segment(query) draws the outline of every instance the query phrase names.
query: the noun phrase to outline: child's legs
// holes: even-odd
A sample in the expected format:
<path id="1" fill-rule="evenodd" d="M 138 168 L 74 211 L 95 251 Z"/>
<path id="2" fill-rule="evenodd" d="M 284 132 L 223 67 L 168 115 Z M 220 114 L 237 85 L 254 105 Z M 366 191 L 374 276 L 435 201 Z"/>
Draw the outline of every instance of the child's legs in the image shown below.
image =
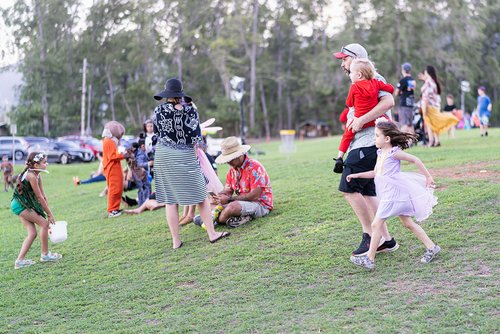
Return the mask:
<path id="1" fill-rule="evenodd" d="M 28 224 L 35 224 L 39 226 L 40 230 L 41 250 L 42 254 L 47 254 L 48 250 L 48 238 L 49 222 L 44 218 L 38 214 L 34 210 L 27 209 L 22 212 L 19 215 L 25 225 L 25 226 L 29 226 L 24 223 L 25 220 Z M 36 236 L 36 229 L 35 231 L 35 238 Z M 30 245 L 31 247 L 31 243 L 34 241 L 31 241 Z M 28 247 L 26 251 L 30 248 Z"/>
<path id="2" fill-rule="evenodd" d="M 4 189 L 7 190 L 8 190 L 8 189 L 10 182 L 10 175 L 8 174 L 4 174 Z"/>
<path id="3" fill-rule="evenodd" d="M 178 209 L 178 205 L 176 204 L 167 204 L 166 207 L 166 217 L 170 232 L 172 237 L 173 247 L 174 248 L 180 247 L 179 246 L 181 242 L 179 232 L 179 224 Z"/>
<path id="4" fill-rule="evenodd" d="M 379 203 L 378 198 L 375 196 L 364 196 L 366 203 L 372 217 L 376 217 L 376 213 Z M 386 222 L 383 223 L 381 232 L 384 239 L 388 241 L 392 239 L 392 238 L 388 230 L 388 228 Z"/>
<path id="5" fill-rule="evenodd" d="M 106 179 L 108 187 L 108 212 L 112 212 L 112 211 L 120 209 L 121 198 L 123 193 L 123 177 L 119 169 L 118 172 L 111 171 Z"/>
<path id="6" fill-rule="evenodd" d="M 404 226 L 413 232 L 418 239 L 423 242 L 423 243 L 427 249 L 432 249 L 435 245 L 432 241 L 427 235 L 420 225 L 416 224 L 411 217 L 407 216 L 399 216 L 400 219 Z"/>
<path id="7" fill-rule="evenodd" d="M 21 217 L 19 217 L 23 225 L 26 227 L 28 234 L 23 243 L 17 258 L 17 260 L 23 260 L 25 257 L 37 235 L 37 233 L 35 225 L 26 220 Z"/>
<path id="8" fill-rule="evenodd" d="M 378 217 L 376 217 L 373 221 L 371 226 L 372 232 L 370 246 L 367 256 L 371 259 L 370 260 L 374 261 L 377 249 L 379 246 L 385 224 L 385 220 Z"/>
<path id="9" fill-rule="evenodd" d="M 190 217 L 194 217 L 196 208 L 196 205 L 190 205 L 189 207 L 188 205 L 188 209 L 187 216 Z"/>
<path id="10" fill-rule="evenodd" d="M 101 175 L 94 176 L 86 180 L 80 181 L 80 184 L 87 184 L 97 182 L 105 181 L 106 179 L 104 175 L 103 174 L 99 174 Z"/>

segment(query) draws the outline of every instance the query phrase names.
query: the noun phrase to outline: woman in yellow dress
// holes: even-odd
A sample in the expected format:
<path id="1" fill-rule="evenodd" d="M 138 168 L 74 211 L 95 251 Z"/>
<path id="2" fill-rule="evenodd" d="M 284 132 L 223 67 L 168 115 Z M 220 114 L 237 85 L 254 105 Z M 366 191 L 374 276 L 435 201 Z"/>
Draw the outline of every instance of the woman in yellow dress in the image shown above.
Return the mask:
<path id="1" fill-rule="evenodd" d="M 429 147 L 433 147 L 440 146 L 439 133 L 446 131 L 458 123 L 459 120 L 451 114 L 440 112 L 441 102 L 440 96 L 441 92 L 441 87 L 434 66 L 427 66 L 421 78 L 426 81 L 425 82 L 421 89 L 422 95 L 422 109 L 425 125 L 429 138 Z"/>

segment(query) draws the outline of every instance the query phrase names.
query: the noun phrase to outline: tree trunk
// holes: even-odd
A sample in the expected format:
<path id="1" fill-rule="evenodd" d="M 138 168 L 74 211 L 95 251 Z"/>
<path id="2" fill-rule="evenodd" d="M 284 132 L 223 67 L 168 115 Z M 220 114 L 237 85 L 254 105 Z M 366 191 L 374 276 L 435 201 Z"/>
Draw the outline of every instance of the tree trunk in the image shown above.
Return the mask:
<path id="1" fill-rule="evenodd" d="M 124 97 L 122 93 L 122 97 L 123 96 L 121 100 L 122 100 L 125 107 L 127 111 L 130 118 L 130 122 L 133 124 L 138 124 L 136 120 L 132 110 L 130 106 L 126 100 L 125 95 Z"/>
<path id="2" fill-rule="evenodd" d="M 115 121 L 116 119 L 115 109 L 114 102 L 114 88 L 111 75 L 111 70 L 109 66 L 105 66 L 105 72 L 107 80 L 109 93 L 110 103 L 110 107 L 112 116 L 112 120 Z"/>
<path id="3" fill-rule="evenodd" d="M 281 26 L 279 23 L 277 26 L 278 49 L 277 56 L 277 103 L 278 107 L 277 110 L 278 116 L 277 114 L 278 120 L 278 130 L 283 129 L 283 114 L 282 110 L 283 100 L 283 56 L 282 37 Z"/>
<path id="4" fill-rule="evenodd" d="M 181 45 L 182 38 L 181 40 L 182 33 L 182 29 L 180 24 L 177 30 L 177 44 L 176 61 L 178 69 L 178 79 L 182 81 L 182 52 Z"/>
<path id="5" fill-rule="evenodd" d="M 49 136 L 49 113 L 47 85 L 47 76 L 45 64 L 46 60 L 46 50 L 44 40 L 43 21 L 44 17 L 41 9 L 39 1 L 35 1 L 35 9 L 37 18 L 38 28 L 38 38 L 40 50 L 41 79 L 41 101 L 43 116 L 43 131 L 44 135 Z"/>
<path id="6" fill-rule="evenodd" d="M 286 99 L 287 109 L 287 129 L 292 129 L 292 122 L 293 114 L 291 98 L 292 93 L 291 90 L 290 86 L 291 76 L 291 70 L 293 57 L 293 53 L 292 44 L 290 43 L 289 47 L 289 51 L 287 63 L 287 95 Z"/>
<path id="7" fill-rule="evenodd" d="M 401 30 L 400 23 L 400 17 L 401 13 L 397 10 L 396 9 L 395 18 L 395 32 L 396 36 L 395 37 L 395 48 L 396 60 L 395 67 L 394 71 L 399 75 L 399 67 L 401 64 L 401 33 L 400 28 Z"/>
<path id="8" fill-rule="evenodd" d="M 136 109 L 137 117 L 139 118 L 137 118 L 142 124 L 145 120 L 141 112 L 141 109 L 139 101 L 136 101 Z M 148 118 L 150 117 L 146 117 L 146 119 Z"/>
<path id="9" fill-rule="evenodd" d="M 254 0 L 253 16 L 252 41 L 250 59 L 251 72 L 250 77 L 250 104 L 249 121 L 250 129 L 253 129 L 255 126 L 255 110 L 256 88 L 256 68 L 257 46 L 258 37 L 257 34 L 258 26 L 259 4 L 258 0 Z"/>
<path id="10" fill-rule="evenodd" d="M 265 132 L 266 138 L 266 142 L 269 142 L 271 138 L 271 134 L 270 129 L 269 120 L 267 108 L 265 93 L 264 91 L 262 79 L 260 79 L 259 82 L 259 86 L 261 101 L 262 108 L 264 119 Z"/>

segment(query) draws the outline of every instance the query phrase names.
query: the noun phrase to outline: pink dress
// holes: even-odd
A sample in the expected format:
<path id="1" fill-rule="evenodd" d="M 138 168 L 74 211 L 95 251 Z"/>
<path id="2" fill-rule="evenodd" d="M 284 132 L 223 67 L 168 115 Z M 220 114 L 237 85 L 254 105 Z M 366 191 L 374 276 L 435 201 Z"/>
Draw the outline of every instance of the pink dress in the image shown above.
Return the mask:
<path id="1" fill-rule="evenodd" d="M 206 180 L 207 192 L 213 192 L 217 194 L 223 190 L 223 186 L 217 175 L 214 170 L 204 151 L 199 148 L 196 148 L 196 152 L 202 172 Z"/>
<path id="2" fill-rule="evenodd" d="M 377 152 L 378 156 L 375 171 L 375 181 L 377 196 L 380 201 L 376 216 L 382 219 L 397 216 L 414 216 L 417 221 L 422 221 L 428 218 L 432 212 L 432 208 L 437 204 L 437 198 L 433 193 L 433 188 L 426 188 L 426 179 L 424 175 L 417 173 L 400 171 L 400 160 L 394 158 L 394 154 L 402 149 L 398 147 L 394 147 L 388 152 L 384 154 L 380 148 Z"/>

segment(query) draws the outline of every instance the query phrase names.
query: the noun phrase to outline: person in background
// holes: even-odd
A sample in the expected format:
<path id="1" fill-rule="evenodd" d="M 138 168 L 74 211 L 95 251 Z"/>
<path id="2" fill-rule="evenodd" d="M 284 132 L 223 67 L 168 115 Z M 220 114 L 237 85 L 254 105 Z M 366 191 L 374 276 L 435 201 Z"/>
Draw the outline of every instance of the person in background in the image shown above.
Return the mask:
<path id="1" fill-rule="evenodd" d="M 149 197 L 151 193 L 151 184 L 148 179 L 150 162 L 146 154 L 146 150 L 145 143 L 144 139 L 139 139 L 139 141 L 133 143 L 130 149 L 130 156 L 127 160 L 128 167 L 133 180 L 137 186 L 138 190 L 138 196 L 137 203 L 140 207 Z"/>
<path id="2" fill-rule="evenodd" d="M 91 173 L 90 178 L 85 180 L 80 180 L 79 176 L 74 176 L 72 179 L 75 186 L 97 182 L 101 182 L 106 180 L 103 169 L 102 158 L 102 153 L 100 152 L 96 155 L 99 160 L 99 164 L 98 169 L 96 172 Z"/>
<path id="3" fill-rule="evenodd" d="M 157 138 L 154 132 L 153 120 L 149 119 L 144 122 L 143 126 L 144 134 L 143 133 L 145 144 L 145 150 L 146 154 L 150 160 L 154 160 L 154 152 L 157 141 Z"/>
<path id="4" fill-rule="evenodd" d="M 7 155 L 2 156 L 2 162 L 0 166 L 1 171 L 2 170 L 4 178 L 4 191 L 7 192 L 10 185 L 14 189 L 14 186 L 12 180 L 12 176 L 14 169 L 13 165 L 12 164 L 9 160 Z"/>
<path id="5" fill-rule="evenodd" d="M 395 96 L 399 96 L 400 103 L 398 113 L 398 122 L 402 125 L 401 130 L 405 132 L 414 133 L 413 120 L 413 110 L 415 101 L 414 96 L 414 91 L 416 87 L 416 82 L 411 73 L 412 68 L 410 63 L 404 63 L 401 68 L 401 72 L 403 77 L 399 82 L 395 91 Z"/>
<path id="6" fill-rule="evenodd" d="M 481 136 L 488 136 L 489 120 L 491 116 L 492 106 L 490 98 L 486 94 L 486 90 L 484 86 L 480 86 L 478 89 L 478 97 L 477 102 L 478 100 L 477 109 L 479 114 L 480 124 L 480 132 Z"/>
<path id="7" fill-rule="evenodd" d="M 454 103 L 454 96 L 451 94 L 447 94 L 446 99 L 446 104 L 443 110 L 443 112 L 447 112 L 453 114 L 451 115 L 455 115 L 457 108 L 455 104 Z M 448 138 L 455 138 L 455 126 L 452 126 L 448 131 Z"/>
<path id="8" fill-rule="evenodd" d="M 127 214 L 139 214 L 147 210 L 153 211 L 162 208 L 164 208 L 164 205 L 159 204 L 156 199 L 156 194 L 152 193 L 148 199 L 140 206 L 134 209 L 130 210 L 125 210 L 123 211 Z"/>
<path id="9" fill-rule="evenodd" d="M 119 141 L 126 131 L 123 125 L 115 121 L 112 121 L 105 124 L 102 136 L 103 136 L 103 169 L 107 184 L 108 208 L 107 206 L 108 218 L 112 218 L 120 216 L 122 212 L 120 206 L 122 198 L 124 179 L 123 171 L 121 164 L 121 160 L 128 158 L 129 154 L 122 154 L 118 152 L 118 145 Z"/>
<path id="10" fill-rule="evenodd" d="M 442 90 L 441 85 L 434 67 L 429 65 L 419 77 L 420 78 L 425 81 L 423 86 L 421 87 L 422 97 L 421 104 L 424 121 L 429 138 L 428 147 L 436 147 L 441 146 L 439 136 L 441 132 L 446 131 L 458 123 L 458 119 L 451 114 L 441 113 L 441 99 L 440 95 Z"/>

